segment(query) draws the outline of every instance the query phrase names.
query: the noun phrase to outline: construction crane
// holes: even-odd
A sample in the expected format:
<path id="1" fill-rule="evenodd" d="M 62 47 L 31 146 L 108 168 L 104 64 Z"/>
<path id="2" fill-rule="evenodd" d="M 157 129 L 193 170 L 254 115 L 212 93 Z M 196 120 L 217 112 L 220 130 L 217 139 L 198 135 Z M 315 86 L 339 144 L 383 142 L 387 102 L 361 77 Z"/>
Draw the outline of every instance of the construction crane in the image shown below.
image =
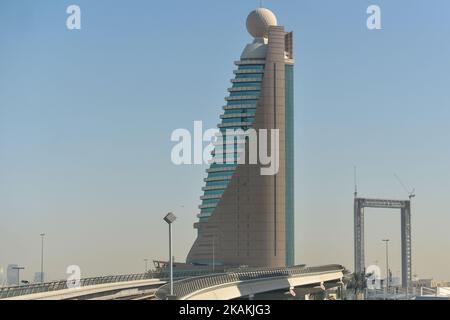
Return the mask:
<path id="1" fill-rule="evenodd" d="M 415 188 L 411 189 L 413 190 L 408 190 L 408 189 L 400 178 L 397 174 L 394 174 L 394 175 L 400 184 L 406 192 L 408 195 L 410 200 L 416 197 L 415 190 Z"/>

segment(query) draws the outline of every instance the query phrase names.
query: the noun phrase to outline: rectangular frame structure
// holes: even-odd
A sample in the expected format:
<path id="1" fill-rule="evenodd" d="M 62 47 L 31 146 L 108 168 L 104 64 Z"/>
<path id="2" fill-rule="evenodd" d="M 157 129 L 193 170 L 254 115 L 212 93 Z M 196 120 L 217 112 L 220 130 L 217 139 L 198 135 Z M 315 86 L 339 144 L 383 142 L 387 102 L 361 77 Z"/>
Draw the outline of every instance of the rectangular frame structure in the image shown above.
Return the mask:
<path id="1" fill-rule="evenodd" d="M 408 287 L 412 278 L 411 240 L 411 201 L 378 199 L 358 198 L 356 196 L 354 204 L 354 247 L 355 273 L 360 274 L 365 272 L 365 250 L 364 227 L 364 208 L 371 208 L 398 209 L 401 211 L 401 243 L 402 265 L 402 285 L 405 289 Z"/>

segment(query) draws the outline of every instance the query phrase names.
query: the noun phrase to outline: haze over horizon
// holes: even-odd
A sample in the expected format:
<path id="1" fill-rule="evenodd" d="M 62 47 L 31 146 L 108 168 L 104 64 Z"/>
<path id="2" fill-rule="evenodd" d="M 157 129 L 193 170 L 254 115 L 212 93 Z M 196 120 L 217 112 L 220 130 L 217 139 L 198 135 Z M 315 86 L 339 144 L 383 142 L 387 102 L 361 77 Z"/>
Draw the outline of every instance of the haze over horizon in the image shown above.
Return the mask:
<path id="1" fill-rule="evenodd" d="M 172 0 L 161 2 L 113 0 L 34 1 L 25 0 L 0 2 L 0 268 L 14 262 L 26 266 L 21 278 L 31 280 L 40 269 L 40 233 L 45 232 L 45 268 L 47 280 L 64 278 L 67 265 L 80 265 L 83 277 L 144 272 L 144 259 L 167 259 L 167 227 L 162 218 L 170 210 L 176 214 L 174 246 L 176 259 L 183 261 L 196 236 L 194 228 L 206 166 L 175 166 L 170 160 L 172 131 L 179 128 L 193 129 L 193 121 L 201 120 L 208 129 L 216 127 L 235 65 L 246 43 L 253 41 L 245 29 L 245 19 L 259 2 L 231 0 L 226 2 Z M 450 280 L 450 216 L 446 199 L 450 186 L 449 116 L 450 42 L 449 1 L 436 0 L 432 6 L 425 0 L 378 1 L 285 0 L 263 2 L 277 14 L 279 24 L 295 32 L 295 131 L 296 263 L 314 265 L 339 263 L 353 270 L 353 166 L 358 165 L 358 183 L 360 196 L 405 199 L 409 197 L 393 175 L 398 173 L 408 188 L 417 188 L 412 210 L 413 273 L 422 278 Z M 400 275 L 400 214 L 387 210 L 366 210 L 366 265 L 378 262 L 384 276 L 385 256 L 383 238 L 391 239 L 390 263 L 394 275 Z M 69 32 L 65 26 L 67 6 L 74 3 L 82 8 L 82 30 Z M 381 7 L 383 30 L 368 31 L 366 8 L 374 2 Z"/>

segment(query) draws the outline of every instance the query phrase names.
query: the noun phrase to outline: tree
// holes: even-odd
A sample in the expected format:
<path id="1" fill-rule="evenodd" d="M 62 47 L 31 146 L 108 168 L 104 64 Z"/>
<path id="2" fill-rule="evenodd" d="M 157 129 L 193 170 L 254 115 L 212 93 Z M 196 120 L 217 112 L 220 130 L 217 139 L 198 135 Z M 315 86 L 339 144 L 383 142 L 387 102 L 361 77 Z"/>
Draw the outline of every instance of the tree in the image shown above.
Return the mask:
<path id="1" fill-rule="evenodd" d="M 367 287 L 367 280 L 372 276 L 371 272 L 370 274 L 366 274 L 365 272 L 357 273 L 351 273 L 347 272 L 344 281 L 347 287 L 347 289 L 351 289 L 356 297 L 360 294 L 365 292 L 365 290 Z"/>

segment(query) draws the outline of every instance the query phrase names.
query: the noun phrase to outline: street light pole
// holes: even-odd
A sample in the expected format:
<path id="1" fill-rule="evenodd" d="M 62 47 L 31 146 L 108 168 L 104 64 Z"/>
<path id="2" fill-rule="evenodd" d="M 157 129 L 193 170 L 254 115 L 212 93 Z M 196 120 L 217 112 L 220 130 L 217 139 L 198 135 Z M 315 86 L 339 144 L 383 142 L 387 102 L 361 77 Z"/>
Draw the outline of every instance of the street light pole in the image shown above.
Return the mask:
<path id="1" fill-rule="evenodd" d="M 389 287 L 389 241 L 391 240 L 387 239 L 384 239 L 381 241 L 385 242 L 386 248 L 386 291 L 388 291 Z"/>
<path id="2" fill-rule="evenodd" d="M 164 218 L 164 220 L 168 223 L 169 227 L 169 250 L 170 278 L 170 296 L 173 297 L 173 264 L 172 245 L 172 223 L 176 220 L 176 216 L 172 213 L 170 211 Z"/>
<path id="3" fill-rule="evenodd" d="M 170 274 L 170 295 L 173 295 L 173 255 L 172 236 L 172 223 L 170 223 L 169 226 L 169 248 Z"/>
<path id="4" fill-rule="evenodd" d="M 213 274 L 215 271 L 215 233 L 213 236 L 213 241 L 212 256 L 212 261 L 213 265 L 212 268 Z"/>
<path id="5" fill-rule="evenodd" d="M 45 233 L 41 233 L 40 235 L 41 237 L 41 269 L 40 278 L 42 284 L 44 281 L 44 241 Z"/>

